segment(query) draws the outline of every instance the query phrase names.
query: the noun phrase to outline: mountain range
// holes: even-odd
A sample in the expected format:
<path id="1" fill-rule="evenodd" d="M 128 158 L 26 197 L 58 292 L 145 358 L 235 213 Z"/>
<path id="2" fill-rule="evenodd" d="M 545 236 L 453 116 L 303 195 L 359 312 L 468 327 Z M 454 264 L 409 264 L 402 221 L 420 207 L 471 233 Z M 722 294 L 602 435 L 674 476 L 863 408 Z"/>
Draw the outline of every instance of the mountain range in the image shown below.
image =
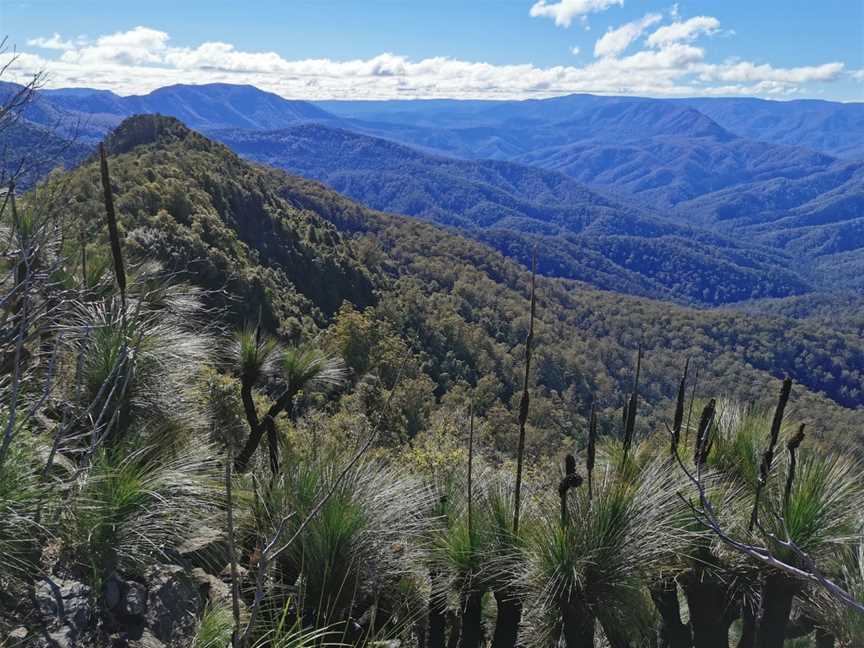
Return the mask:
<path id="1" fill-rule="evenodd" d="M 123 97 L 107 91 L 75 89 L 41 91 L 17 128 L 77 135 L 62 161 L 70 163 L 125 117 L 143 112 L 171 115 L 251 159 L 321 181 L 370 207 L 442 223 L 527 264 L 536 245 L 542 250 L 539 268 L 545 274 L 583 280 L 600 288 L 699 305 L 714 305 L 864 285 L 864 161 L 860 135 L 864 130 L 864 104 L 726 99 L 667 100 L 579 95 L 528 101 L 290 101 L 251 86 L 213 85 L 164 87 L 147 95 Z"/>

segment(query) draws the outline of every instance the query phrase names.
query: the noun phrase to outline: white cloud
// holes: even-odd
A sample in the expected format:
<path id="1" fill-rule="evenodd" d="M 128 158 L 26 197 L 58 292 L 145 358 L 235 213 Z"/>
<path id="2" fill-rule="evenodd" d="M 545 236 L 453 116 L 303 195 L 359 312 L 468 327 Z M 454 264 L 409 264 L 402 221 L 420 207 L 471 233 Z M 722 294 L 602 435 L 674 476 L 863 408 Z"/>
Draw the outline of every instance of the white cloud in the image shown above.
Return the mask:
<path id="1" fill-rule="evenodd" d="M 595 43 L 594 52 L 595 57 L 603 57 L 616 56 L 625 50 L 650 26 L 659 22 L 662 18 L 661 14 L 652 13 L 645 16 L 640 20 L 627 23 L 615 29 L 610 29 Z"/>
<path id="2" fill-rule="evenodd" d="M 677 22 L 661 27 L 651 34 L 647 40 L 649 46 L 662 46 L 670 43 L 684 41 L 691 41 L 702 34 L 711 34 L 719 29 L 720 23 L 715 17 L 707 16 L 698 16 L 682 22 Z"/>
<path id="3" fill-rule="evenodd" d="M 546 0 L 539 0 L 530 8 L 530 16 L 535 17 L 546 17 L 553 18 L 557 26 L 568 27 L 572 24 L 573 19 L 591 13 L 601 12 L 615 5 L 622 6 L 624 0 L 562 0 L 550 3 Z"/>
<path id="4" fill-rule="evenodd" d="M 864 82 L 864 69 L 858 69 L 860 70 L 855 70 L 850 72 L 851 76 L 856 80 Z"/>
<path id="5" fill-rule="evenodd" d="M 68 46 L 56 58 L 22 51 L 10 71 L 12 80 L 24 80 L 35 71 L 47 71 L 49 87 L 88 87 L 112 90 L 121 94 L 142 94 L 162 86 L 177 83 L 246 83 L 291 98 L 315 99 L 334 98 L 517 98 L 550 96 L 578 92 L 662 96 L 733 94 L 782 94 L 797 91 L 801 85 L 813 81 L 831 81 L 843 75 L 843 64 L 837 62 L 803 67 L 785 68 L 733 59 L 717 64 L 708 62 L 705 49 L 688 42 L 675 41 L 622 56 L 624 49 L 611 48 L 618 56 L 602 56 L 586 64 L 542 67 L 531 64 L 500 65 L 442 57 L 415 60 L 391 53 L 355 60 L 312 59 L 288 60 L 274 52 L 241 51 L 228 42 L 204 42 L 192 47 L 173 45 L 167 33 L 143 26 L 82 43 L 54 39 Z M 0 56 L 0 65 L 10 58 Z"/>
<path id="6" fill-rule="evenodd" d="M 581 51 L 579 46 L 574 46 L 570 48 L 570 51 L 574 56 L 579 55 L 580 51 Z"/>
<path id="7" fill-rule="evenodd" d="M 55 32 L 51 37 L 41 37 L 29 39 L 26 41 L 27 45 L 44 49 L 68 50 L 73 48 L 77 45 L 75 41 L 67 40 L 63 40 L 59 34 Z M 80 44 L 80 40 L 77 42 Z"/>
<path id="8" fill-rule="evenodd" d="M 106 63 L 116 63 L 130 65 L 161 62 L 162 56 L 168 50 L 167 43 L 169 37 L 167 33 L 142 26 L 138 26 L 128 31 L 99 37 L 95 44 L 82 47 L 68 47 L 62 56 L 62 60 L 71 63 L 91 64 Z"/>
<path id="9" fill-rule="evenodd" d="M 797 84 L 811 82 L 821 82 L 834 80 L 839 77 L 844 68 L 844 63 L 834 62 L 816 66 L 805 66 L 790 68 L 775 68 L 769 64 L 758 65 L 745 61 L 723 65 L 707 65 L 700 73 L 700 78 L 706 81 L 745 82 L 753 82 L 766 81 L 784 84 Z"/>

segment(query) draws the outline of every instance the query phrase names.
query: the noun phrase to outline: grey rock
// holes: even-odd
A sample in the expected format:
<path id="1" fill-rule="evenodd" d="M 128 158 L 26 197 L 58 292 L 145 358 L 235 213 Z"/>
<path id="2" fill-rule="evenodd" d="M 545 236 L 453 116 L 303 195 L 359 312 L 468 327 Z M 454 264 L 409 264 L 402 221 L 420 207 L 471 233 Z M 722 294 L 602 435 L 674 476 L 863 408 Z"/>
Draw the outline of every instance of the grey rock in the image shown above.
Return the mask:
<path id="1" fill-rule="evenodd" d="M 11 631 L 8 635 L 9 639 L 16 640 L 23 640 L 28 636 L 28 632 L 27 628 L 22 626 Z"/>
<path id="2" fill-rule="evenodd" d="M 106 609 L 113 611 L 119 609 L 122 601 L 122 594 L 125 584 L 123 580 L 115 572 L 103 581 L 102 592 L 102 602 Z"/>
<path id="3" fill-rule="evenodd" d="M 165 644 L 153 635 L 149 630 L 145 630 L 140 638 L 136 640 L 132 640 L 127 643 L 128 648 L 165 648 Z"/>
<path id="4" fill-rule="evenodd" d="M 198 585 L 202 598 L 210 603 L 211 605 L 230 604 L 231 600 L 231 591 L 230 586 L 219 578 L 208 573 L 199 567 L 191 570 L 190 575 L 194 582 Z"/>
<path id="5" fill-rule="evenodd" d="M 175 565 L 157 565 L 150 568 L 145 576 L 148 589 L 146 618 L 146 624 L 156 639 L 172 647 L 185 646 L 196 631 L 198 619 L 203 611 L 204 603 L 198 586 L 192 578 L 182 567 Z"/>
<path id="6" fill-rule="evenodd" d="M 38 609 L 46 626 L 50 630 L 59 632 L 61 628 L 70 628 L 74 633 L 82 631 L 88 627 L 93 617 L 93 609 L 91 601 L 91 591 L 88 586 L 77 581 L 46 577 L 37 581 L 35 589 L 35 596 Z"/>
<path id="7" fill-rule="evenodd" d="M 126 614 L 134 616 L 141 616 L 145 615 L 147 608 L 148 593 L 146 587 L 140 583 L 132 581 L 127 583 L 127 587 L 124 605 L 124 610 Z"/>

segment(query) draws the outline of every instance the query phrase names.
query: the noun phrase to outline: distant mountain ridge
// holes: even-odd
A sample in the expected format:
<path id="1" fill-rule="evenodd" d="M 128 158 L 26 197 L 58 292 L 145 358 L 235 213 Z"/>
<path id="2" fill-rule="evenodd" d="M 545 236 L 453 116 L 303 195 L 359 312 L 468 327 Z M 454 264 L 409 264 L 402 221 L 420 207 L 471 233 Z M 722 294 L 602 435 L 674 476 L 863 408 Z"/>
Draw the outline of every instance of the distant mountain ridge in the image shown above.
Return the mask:
<path id="1" fill-rule="evenodd" d="M 372 211 L 314 182 L 245 161 L 229 150 L 167 117 L 141 116 L 127 120 L 108 139 L 112 180 L 125 251 L 132 258 L 157 258 L 182 279 L 209 289 L 207 299 L 222 300 L 230 321 L 241 323 L 260 311 L 263 325 L 292 337 L 328 324 L 346 301 L 386 317 L 386 323 L 414 338 L 430 380 L 456 384 L 487 375 L 502 376 L 504 403 L 517 391 L 520 379 L 518 358 L 525 331 L 529 278 L 525 268 L 488 248 L 446 229 L 405 217 Z M 728 310 L 704 310 L 605 292 L 568 280 L 544 279 L 539 293 L 536 324 L 538 345 L 537 394 L 574 392 L 580 402 L 611 402 L 632 383 L 630 365 L 638 345 L 647 352 L 639 389 L 647 403 L 661 403 L 655 414 L 662 417 L 676 394 L 679 369 L 687 357 L 699 357 L 701 388 L 745 399 L 787 373 L 796 380 L 795 404 L 812 415 L 814 429 L 831 429 L 820 416 L 842 421 L 864 402 L 860 384 L 864 353 L 860 337 L 815 323 L 773 316 L 751 316 Z M 23 201 L 38 200 L 47 213 L 78 219 L 93 239 L 106 247 L 98 166 L 93 159 L 68 174 L 59 174 Z"/>
<path id="2" fill-rule="evenodd" d="M 602 288 L 652 297 L 712 305 L 757 297 L 793 295 L 810 289 L 807 283 L 788 268 L 791 259 L 661 217 L 653 211 L 591 190 L 564 174 L 497 160 L 462 160 L 429 154 L 386 140 L 316 124 L 306 124 L 276 131 L 216 130 L 207 133 L 244 157 L 325 182 L 328 186 L 375 209 L 410 215 L 453 227 L 527 264 L 534 244 L 538 242 L 544 251 L 538 268 L 545 274 L 582 280 Z"/>
<path id="3" fill-rule="evenodd" d="M 75 112 L 113 115 L 121 119 L 135 114 L 154 113 L 169 115 L 181 120 L 192 128 L 230 128 L 274 129 L 291 122 L 318 119 L 332 119 L 329 114 L 309 102 L 287 100 L 275 94 L 262 91 L 252 86 L 247 86 L 215 83 L 197 86 L 176 85 L 160 88 L 146 95 L 122 97 L 108 91 L 62 90 L 46 90 L 40 94 L 62 108 Z"/>
<path id="4" fill-rule="evenodd" d="M 798 294 L 817 287 L 864 287 L 864 199 L 861 161 L 834 157 L 844 142 L 843 155 L 854 154 L 864 104 L 718 99 L 655 99 L 577 95 L 526 101 L 473 101 L 311 102 L 287 100 L 248 85 L 169 86 L 142 96 L 123 97 L 107 91 L 72 89 L 42 91 L 28 110 L 12 151 L 29 151 L 27 139 L 59 125 L 61 134 L 76 135 L 81 146 L 62 157 L 69 165 L 125 116 L 145 111 L 173 116 L 202 132 L 212 134 L 248 157 L 317 179 L 373 207 L 420 217 L 458 228 L 525 263 L 539 240 L 546 251 L 545 273 L 587 281 L 608 289 L 705 305 Z"/>

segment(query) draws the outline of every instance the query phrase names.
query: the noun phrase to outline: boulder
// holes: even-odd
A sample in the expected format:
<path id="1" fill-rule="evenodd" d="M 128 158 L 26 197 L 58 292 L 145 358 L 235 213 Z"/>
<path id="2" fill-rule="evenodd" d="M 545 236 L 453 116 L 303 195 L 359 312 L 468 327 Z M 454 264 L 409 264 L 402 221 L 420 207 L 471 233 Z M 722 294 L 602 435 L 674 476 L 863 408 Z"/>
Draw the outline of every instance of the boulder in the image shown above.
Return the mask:
<path id="1" fill-rule="evenodd" d="M 86 645 L 83 641 L 83 637 L 90 628 L 94 618 L 94 612 L 91 600 L 91 589 L 86 585 L 77 581 L 51 577 L 46 577 L 37 581 L 34 592 L 36 605 L 44 626 L 43 636 L 49 645 L 61 648 L 73 648 Z"/>
<path id="2" fill-rule="evenodd" d="M 191 569 L 190 576 L 197 585 L 202 598 L 212 606 L 225 605 L 231 606 L 231 589 L 229 584 L 199 568 Z"/>
<path id="3" fill-rule="evenodd" d="M 155 565 L 150 568 L 145 575 L 147 587 L 146 625 L 155 638 L 172 648 L 186 646 L 196 631 L 198 622 L 204 608 L 204 602 L 198 585 L 182 567 L 175 565 Z"/>

